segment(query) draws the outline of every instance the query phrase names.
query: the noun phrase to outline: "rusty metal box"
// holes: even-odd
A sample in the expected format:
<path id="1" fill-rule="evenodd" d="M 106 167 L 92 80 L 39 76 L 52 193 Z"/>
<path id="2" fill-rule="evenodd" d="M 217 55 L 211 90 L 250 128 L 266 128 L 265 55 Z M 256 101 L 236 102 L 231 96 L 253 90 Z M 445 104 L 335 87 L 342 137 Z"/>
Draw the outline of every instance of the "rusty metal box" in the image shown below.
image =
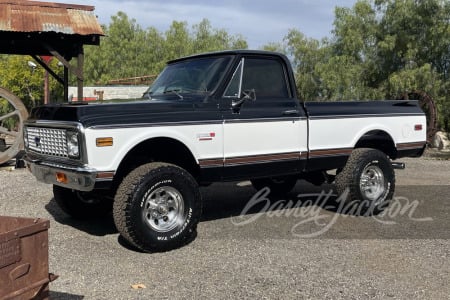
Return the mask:
<path id="1" fill-rule="evenodd" d="M 48 285 L 50 281 L 49 270 L 48 245 L 48 235 L 49 221 L 44 219 L 35 219 L 29 218 L 0 216 L 0 299 L 44 299 L 48 298 Z"/>

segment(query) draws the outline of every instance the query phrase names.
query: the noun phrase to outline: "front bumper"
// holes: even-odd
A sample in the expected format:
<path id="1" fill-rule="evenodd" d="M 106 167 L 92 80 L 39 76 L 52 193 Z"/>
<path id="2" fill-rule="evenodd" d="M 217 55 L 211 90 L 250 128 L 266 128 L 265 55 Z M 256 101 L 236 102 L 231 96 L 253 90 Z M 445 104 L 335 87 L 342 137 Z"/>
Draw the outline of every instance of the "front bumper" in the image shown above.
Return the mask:
<path id="1" fill-rule="evenodd" d="M 27 167 L 36 178 L 37 180 L 48 184 L 52 184 L 71 189 L 82 191 L 90 191 L 94 189 L 98 176 L 98 172 L 95 170 L 86 168 L 67 166 L 67 165 L 45 162 L 40 160 L 32 159 L 28 156 L 24 156 L 24 160 Z"/>

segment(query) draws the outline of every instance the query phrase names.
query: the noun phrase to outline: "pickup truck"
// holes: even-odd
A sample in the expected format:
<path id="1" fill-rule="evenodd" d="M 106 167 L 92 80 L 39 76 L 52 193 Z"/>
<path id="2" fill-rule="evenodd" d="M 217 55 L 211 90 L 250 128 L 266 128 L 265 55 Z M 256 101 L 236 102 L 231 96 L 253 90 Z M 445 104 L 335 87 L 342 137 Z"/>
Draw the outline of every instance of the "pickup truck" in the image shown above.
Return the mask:
<path id="1" fill-rule="evenodd" d="M 287 57 L 279 53 L 247 50 L 237 50 L 200 54 L 170 61 L 141 99 L 126 102 L 77 104 L 53 104 L 34 108 L 24 127 L 25 156 L 26 165 L 38 180 L 53 185 L 54 198 L 64 212 L 75 218 L 91 218 L 112 212 L 119 233 L 131 244 L 146 252 L 167 251 L 184 245 L 194 238 L 202 210 L 201 186 L 221 181 L 249 180 L 256 189 L 269 188 L 272 194 L 288 193 L 300 178 L 319 185 L 325 182 L 335 183 L 336 190 L 347 202 L 357 204 L 360 213 L 373 214 L 381 212 L 393 197 L 395 186 L 395 168 L 403 168 L 404 164 L 393 161 L 403 157 L 418 157 L 423 153 L 426 143 L 426 117 L 416 101 L 390 101 L 306 102 L 298 99 L 293 71 Z"/>

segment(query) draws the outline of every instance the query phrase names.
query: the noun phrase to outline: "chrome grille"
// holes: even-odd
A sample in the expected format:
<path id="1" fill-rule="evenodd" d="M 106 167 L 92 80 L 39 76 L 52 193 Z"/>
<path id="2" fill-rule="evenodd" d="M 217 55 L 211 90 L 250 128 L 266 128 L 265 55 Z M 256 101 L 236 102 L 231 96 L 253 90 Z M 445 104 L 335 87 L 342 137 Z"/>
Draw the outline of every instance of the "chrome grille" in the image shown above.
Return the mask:
<path id="1" fill-rule="evenodd" d="M 25 137 L 26 141 L 27 149 L 38 153 L 46 155 L 50 155 L 60 157 L 68 157 L 66 135 L 66 129 L 59 129 L 39 127 L 26 127 L 25 129 L 26 133 Z"/>

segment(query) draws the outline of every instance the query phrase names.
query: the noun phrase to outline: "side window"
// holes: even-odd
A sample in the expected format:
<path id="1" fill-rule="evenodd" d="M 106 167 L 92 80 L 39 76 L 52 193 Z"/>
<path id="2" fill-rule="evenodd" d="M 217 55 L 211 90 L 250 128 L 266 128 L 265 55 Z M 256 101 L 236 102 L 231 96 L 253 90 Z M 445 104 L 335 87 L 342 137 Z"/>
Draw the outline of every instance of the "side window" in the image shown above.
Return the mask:
<path id="1" fill-rule="evenodd" d="M 238 66 L 235 70 L 233 74 L 232 78 L 227 87 L 224 94 L 224 97 L 229 98 L 240 98 L 242 85 L 242 79 L 244 62 L 244 58 L 242 58 Z"/>
<path id="2" fill-rule="evenodd" d="M 282 63 L 278 59 L 262 58 L 242 58 L 238 66 L 235 70 L 231 79 L 224 93 L 224 97 L 229 98 L 238 98 L 242 97 L 242 92 L 254 90 L 255 92 L 256 99 L 273 98 L 288 98 L 289 96 L 288 86 L 286 82 L 286 77 Z"/>
<path id="3" fill-rule="evenodd" d="M 251 58 L 246 58 L 242 77 L 242 90 L 255 90 L 256 99 L 265 98 L 288 98 L 289 96 L 288 87 L 286 82 L 286 78 L 283 66 L 279 60 L 275 59 Z"/>

